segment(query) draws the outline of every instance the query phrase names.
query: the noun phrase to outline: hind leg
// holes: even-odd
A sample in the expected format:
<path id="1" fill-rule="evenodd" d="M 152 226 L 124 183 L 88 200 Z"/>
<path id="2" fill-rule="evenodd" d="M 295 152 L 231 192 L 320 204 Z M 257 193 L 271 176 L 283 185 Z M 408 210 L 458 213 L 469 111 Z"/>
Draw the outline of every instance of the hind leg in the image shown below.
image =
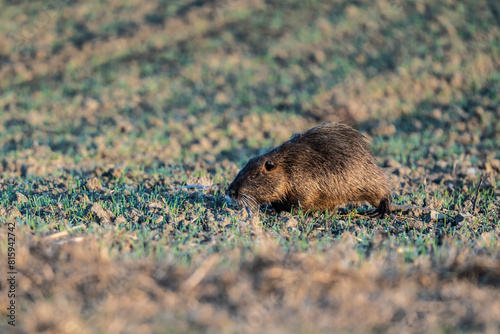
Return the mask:
<path id="1" fill-rule="evenodd" d="M 372 205 L 377 206 L 377 208 L 369 211 L 366 214 L 371 217 L 375 218 L 379 218 L 381 219 L 385 217 L 385 215 L 387 215 L 391 216 L 390 201 L 391 200 L 387 197 L 388 198 L 384 198 L 378 203 L 378 207 L 376 204 L 371 203 Z"/>

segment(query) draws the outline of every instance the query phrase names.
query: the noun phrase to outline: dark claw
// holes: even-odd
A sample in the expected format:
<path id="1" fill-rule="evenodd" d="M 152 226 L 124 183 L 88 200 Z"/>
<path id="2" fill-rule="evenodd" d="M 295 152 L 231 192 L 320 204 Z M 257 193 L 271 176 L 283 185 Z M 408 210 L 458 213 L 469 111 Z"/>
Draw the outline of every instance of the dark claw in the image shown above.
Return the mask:
<path id="1" fill-rule="evenodd" d="M 384 211 L 382 211 L 378 209 L 373 209 L 368 211 L 364 214 L 372 218 L 382 219 L 385 218 L 386 215 L 393 217 L 393 215 Z"/>
<path id="2" fill-rule="evenodd" d="M 253 218 L 253 215 L 249 207 L 247 205 L 245 208 L 248 214 L 248 216 L 249 218 Z"/>
<path id="3" fill-rule="evenodd" d="M 390 200 L 388 199 L 382 199 L 378 207 L 378 208 L 367 211 L 366 214 L 367 215 L 373 218 L 383 219 L 386 215 L 393 217 L 390 207 Z"/>

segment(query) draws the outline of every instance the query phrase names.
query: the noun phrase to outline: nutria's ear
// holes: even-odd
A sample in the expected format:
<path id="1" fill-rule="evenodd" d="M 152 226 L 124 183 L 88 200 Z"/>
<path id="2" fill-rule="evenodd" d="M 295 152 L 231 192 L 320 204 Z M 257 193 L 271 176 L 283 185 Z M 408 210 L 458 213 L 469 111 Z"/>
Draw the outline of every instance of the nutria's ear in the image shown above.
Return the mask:
<path id="1" fill-rule="evenodd" d="M 274 168 L 275 170 L 275 166 L 274 164 L 271 160 L 267 160 L 264 165 L 265 170 L 268 171 L 268 172 L 273 170 Z"/>

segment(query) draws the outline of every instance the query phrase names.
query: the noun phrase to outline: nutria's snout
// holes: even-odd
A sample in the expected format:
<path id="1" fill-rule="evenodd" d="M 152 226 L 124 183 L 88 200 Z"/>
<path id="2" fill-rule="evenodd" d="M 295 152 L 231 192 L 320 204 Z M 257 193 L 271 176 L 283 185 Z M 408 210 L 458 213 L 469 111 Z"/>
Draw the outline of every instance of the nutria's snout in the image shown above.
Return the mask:
<path id="1" fill-rule="evenodd" d="M 235 182 L 232 182 L 226 192 L 226 194 L 229 198 L 232 204 L 233 203 L 242 206 L 243 206 L 240 198 L 239 197 L 239 190 L 238 192 L 236 185 L 235 187 Z"/>
<path id="2" fill-rule="evenodd" d="M 226 194 L 230 199 L 233 203 L 238 203 L 239 205 L 238 194 L 236 188 L 234 185 L 234 182 L 232 182 L 229 186 L 229 187 L 226 192 Z"/>
<path id="3" fill-rule="evenodd" d="M 226 193 L 229 198 L 247 211 L 249 217 L 252 219 L 253 215 L 250 209 L 250 204 L 248 200 L 249 199 L 244 199 L 248 196 L 243 195 L 243 198 L 241 198 L 234 181 L 233 181 L 229 187 Z"/>
<path id="4" fill-rule="evenodd" d="M 232 188 L 232 183 L 231 185 L 227 191 L 226 193 L 228 197 L 233 198 L 231 199 L 236 199 L 236 192 L 234 188 Z"/>

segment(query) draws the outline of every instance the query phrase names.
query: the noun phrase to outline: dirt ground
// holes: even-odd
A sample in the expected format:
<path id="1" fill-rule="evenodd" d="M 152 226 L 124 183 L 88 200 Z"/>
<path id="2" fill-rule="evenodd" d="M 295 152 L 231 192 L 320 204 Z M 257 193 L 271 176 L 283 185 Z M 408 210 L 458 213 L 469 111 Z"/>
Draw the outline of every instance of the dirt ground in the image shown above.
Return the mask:
<path id="1" fill-rule="evenodd" d="M 500 8 L 495 1 L 325 1 L 263 1 L 259 0 L 119 2 L 53 0 L 43 5 L 24 1 L 6 2 L 0 14 L 0 97 L 0 331 L 11 333 L 332 333 L 500 333 Z M 227 201 L 226 188 L 247 160 L 276 146 L 295 133 L 327 121 L 345 121 L 369 137 L 375 156 L 390 178 L 394 203 L 430 207 L 430 212 L 408 210 L 397 214 L 397 219 L 370 219 L 363 214 L 370 206 L 342 206 L 337 213 L 277 213 L 267 204 L 251 219 L 244 209 Z M 15 327 L 8 324 L 12 299 L 15 303 Z M 6 278 L 14 276 L 14 287 Z"/>

